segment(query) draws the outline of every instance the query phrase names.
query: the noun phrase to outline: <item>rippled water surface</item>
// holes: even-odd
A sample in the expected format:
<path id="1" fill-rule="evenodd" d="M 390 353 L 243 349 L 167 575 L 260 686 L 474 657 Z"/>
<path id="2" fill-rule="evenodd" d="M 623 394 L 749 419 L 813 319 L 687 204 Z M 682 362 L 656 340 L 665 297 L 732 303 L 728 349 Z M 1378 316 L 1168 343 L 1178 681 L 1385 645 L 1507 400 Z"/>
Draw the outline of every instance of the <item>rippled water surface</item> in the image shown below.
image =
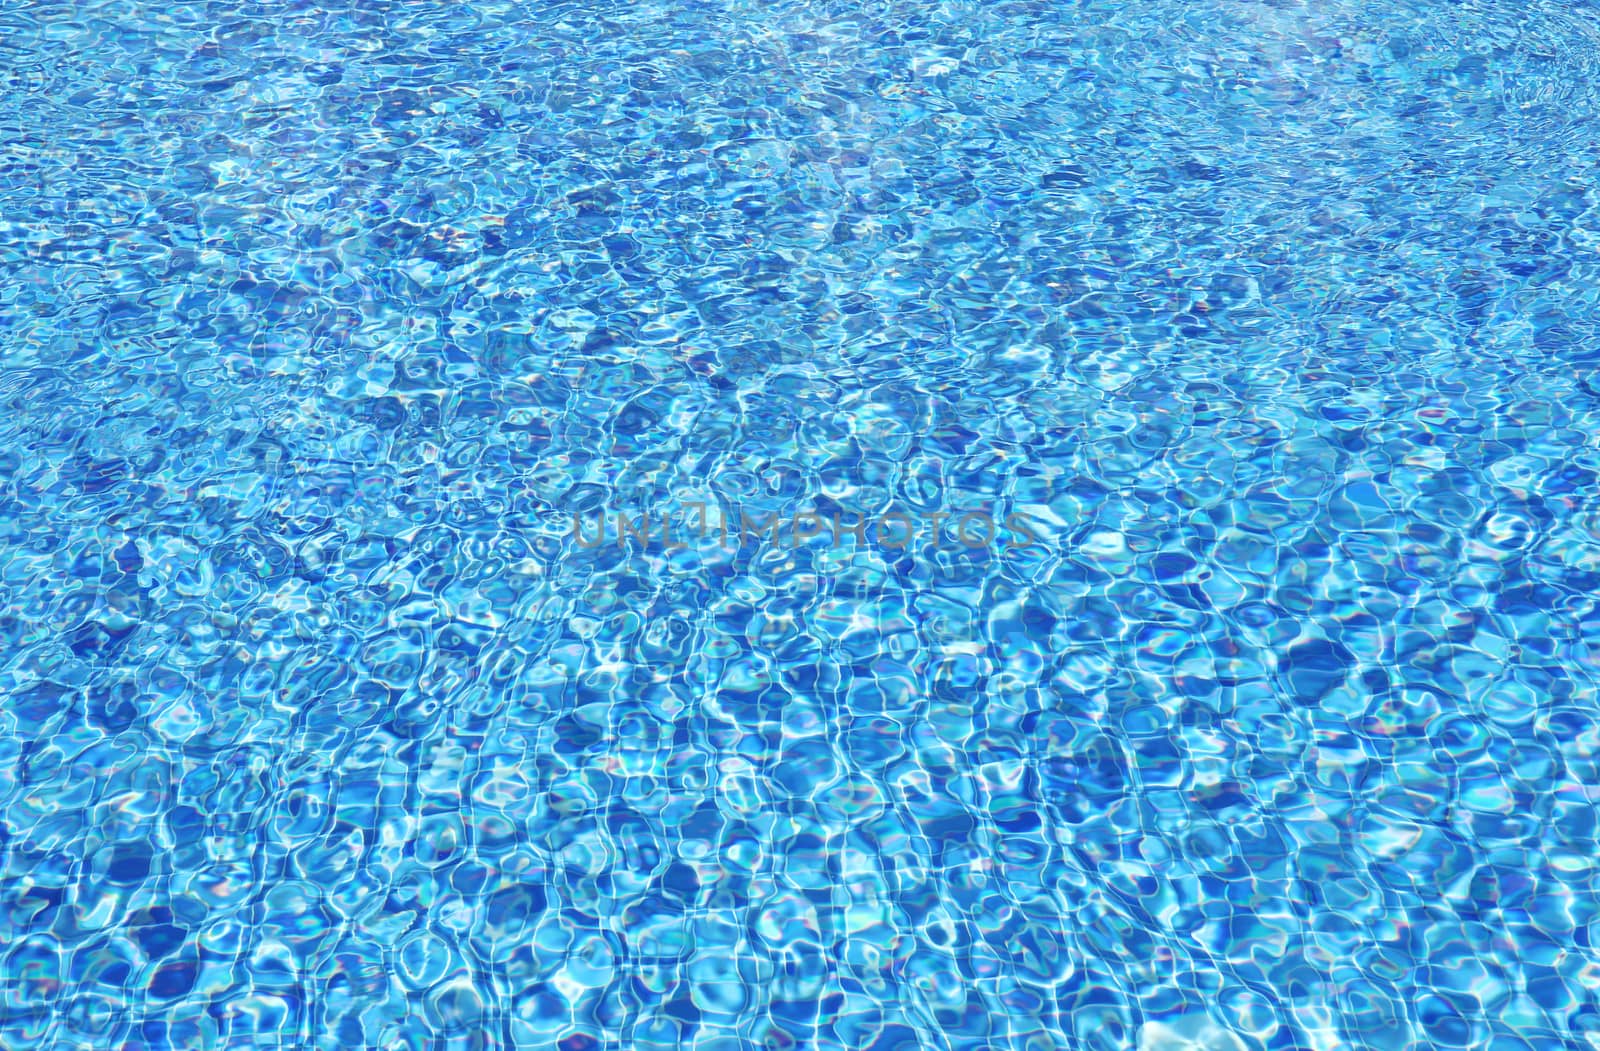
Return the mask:
<path id="1" fill-rule="evenodd" d="M 1600 190 L 1600 10 L 1561 2 L 1044 2 L 138 2 L 9 0 L 0 13 L 0 1045 L 8 1049 L 600 1049 L 1540 1049 L 1600 1047 L 1596 801 L 1600 788 Z"/>

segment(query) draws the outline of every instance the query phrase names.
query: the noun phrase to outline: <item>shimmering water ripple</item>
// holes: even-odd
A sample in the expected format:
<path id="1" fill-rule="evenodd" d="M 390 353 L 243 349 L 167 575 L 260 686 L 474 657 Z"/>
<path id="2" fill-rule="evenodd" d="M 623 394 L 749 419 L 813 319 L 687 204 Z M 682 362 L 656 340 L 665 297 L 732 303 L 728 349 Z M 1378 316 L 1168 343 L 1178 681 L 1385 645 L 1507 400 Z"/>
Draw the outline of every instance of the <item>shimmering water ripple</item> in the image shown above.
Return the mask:
<path id="1" fill-rule="evenodd" d="M 1518 2 L 504 2 L 9 2 L 0 17 L 0 1006 L 4 1048 L 356 1048 L 1540 1049 L 1600 1047 L 1595 883 L 1600 651 L 1599 14 L 1590 3 Z M 733 499 L 757 512 L 983 509 L 1039 521 L 1038 547 L 791 545 L 579 548 L 574 515 Z"/>

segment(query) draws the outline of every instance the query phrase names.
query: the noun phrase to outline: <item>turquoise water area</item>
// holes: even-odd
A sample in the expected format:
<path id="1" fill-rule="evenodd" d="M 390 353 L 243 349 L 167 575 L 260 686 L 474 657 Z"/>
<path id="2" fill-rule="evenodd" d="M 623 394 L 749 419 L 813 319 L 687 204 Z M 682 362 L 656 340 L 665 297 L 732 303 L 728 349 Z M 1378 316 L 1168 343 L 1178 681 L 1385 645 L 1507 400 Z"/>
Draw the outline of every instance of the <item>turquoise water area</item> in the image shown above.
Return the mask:
<path id="1" fill-rule="evenodd" d="M 0 1047 L 31 1049 L 702 1049 L 1292 1051 L 1600 1048 L 1596 801 L 1600 788 L 1600 132 L 1600 10 L 1551 0 L 1086 0 L 192 2 L 7 0 L 0 17 Z"/>

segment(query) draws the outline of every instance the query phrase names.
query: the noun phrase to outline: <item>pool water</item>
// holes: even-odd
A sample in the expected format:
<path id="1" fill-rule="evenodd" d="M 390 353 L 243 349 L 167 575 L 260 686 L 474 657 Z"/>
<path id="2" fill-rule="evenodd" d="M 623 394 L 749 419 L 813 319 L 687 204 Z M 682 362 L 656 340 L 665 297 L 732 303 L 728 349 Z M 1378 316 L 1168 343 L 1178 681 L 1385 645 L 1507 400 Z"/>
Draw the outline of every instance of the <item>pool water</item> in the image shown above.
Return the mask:
<path id="1" fill-rule="evenodd" d="M 9 2 L 0 18 L 0 1047 L 21 1049 L 1206 1049 L 1600 1048 L 1596 798 L 1600 798 L 1600 10 L 1548 0 L 513 2 Z"/>

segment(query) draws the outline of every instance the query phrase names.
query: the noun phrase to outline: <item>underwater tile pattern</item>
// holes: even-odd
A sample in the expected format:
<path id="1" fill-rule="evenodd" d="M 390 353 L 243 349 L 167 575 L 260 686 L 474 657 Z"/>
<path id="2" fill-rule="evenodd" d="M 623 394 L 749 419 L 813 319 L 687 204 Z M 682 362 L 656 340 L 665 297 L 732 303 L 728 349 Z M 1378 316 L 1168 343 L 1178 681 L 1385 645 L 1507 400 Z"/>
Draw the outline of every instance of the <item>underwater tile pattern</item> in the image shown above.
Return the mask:
<path id="1" fill-rule="evenodd" d="M 1600 1048 L 1596 799 L 1600 789 L 1600 264 L 1600 10 L 1556 1 L 895 0 L 7 2 L 0 23 L 0 1047 L 24 1049 L 1268 1049 Z M 582 521 L 669 515 L 696 503 L 756 515 L 1021 515 L 1036 543 L 964 545 L 941 529 L 899 546 L 868 536 L 582 540 Z"/>

